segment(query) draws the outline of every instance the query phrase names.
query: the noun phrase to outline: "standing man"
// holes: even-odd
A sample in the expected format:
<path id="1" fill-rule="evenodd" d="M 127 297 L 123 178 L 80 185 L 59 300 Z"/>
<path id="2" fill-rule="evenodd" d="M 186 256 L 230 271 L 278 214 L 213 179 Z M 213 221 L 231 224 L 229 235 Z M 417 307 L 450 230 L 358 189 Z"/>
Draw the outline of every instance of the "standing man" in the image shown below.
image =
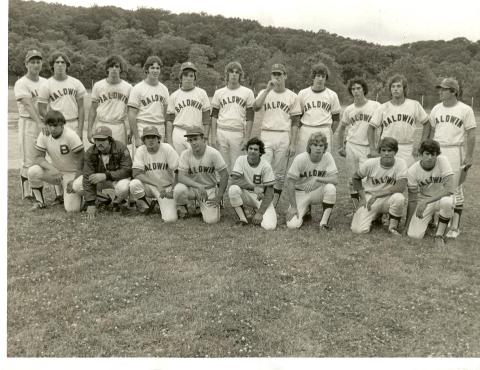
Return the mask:
<path id="1" fill-rule="evenodd" d="M 22 195 L 22 199 L 34 199 L 32 195 L 28 179 L 28 169 L 33 165 L 36 156 L 35 143 L 39 134 L 45 127 L 41 117 L 39 115 L 37 103 L 39 92 L 46 79 L 39 76 L 42 66 L 42 54 L 37 50 L 29 50 L 26 55 L 25 60 L 25 64 L 27 71 L 26 75 L 17 80 L 14 86 L 14 93 L 17 103 L 19 115 L 18 127 L 19 133 L 19 146 L 22 163 L 20 173 Z"/>
<path id="2" fill-rule="evenodd" d="M 320 222 L 320 229 L 325 230 L 330 229 L 329 222 L 332 210 L 336 200 L 336 185 L 338 181 L 338 171 L 332 156 L 327 150 L 328 146 L 328 140 L 323 132 L 313 132 L 307 142 L 306 151 L 299 154 L 295 157 L 289 170 L 287 176 L 286 186 L 289 203 L 290 205 L 287 211 L 286 218 L 288 228 L 300 228 L 303 222 L 303 218 L 312 204 L 322 204 L 323 211 L 322 218 Z"/>
<path id="3" fill-rule="evenodd" d="M 195 86 L 197 68 L 190 62 L 186 62 L 181 65 L 179 78 L 182 86 L 171 95 L 168 100 L 167 117 L 167 125 L 166 138 L 167 142 L 173 146 L 179 155 L 185 150 L 189 148 L 185 135 L 187 129 L 194 128 L 202 128 L 206 139 L 208 139 L 211 121 L 210 114 L 210 101 L 205 90 Z"/>
<path id="4" fill-rule="evenodd" d="M 406 226 L 407 236 L 418 239 L 423 238 L 429 223 L 435 212 L 439 212 L 439 220 L 435 236 L 435 241 L 437 246 L 443 246 L 448 223 L 453 215 L 455 200 L 453 195 L 455 187 L 453 172 L 448 159 L 444 156 L 440 154 L 440 147 L 437 141 L 427 139 L 421 143 L 419 150 L 420 160 L 413 164 L 408 170 L 408 202 Z"/>
<path id="5" fill-rule="evenodd" d="M 90 143 L 94 143 L 92 134 L 95 122 L 99 125 L 108 126 L 112 131 L 112 137 L 116 140 L 121 142 L 127 145 L 127 130 L 126 126 L 127 108 L 127 104 L 132 86 L 127 82 L 121 79 L 121 73 L 126 71 L 126 64 L 122 57 L 118 55 L 113 55 L 107 58 L 105 65 L 107 78 L 95 83 L 92 90 L 92 99 L 88 117 L 88 121 L 87 138 Z"/>
<path id="6" fill-rule="evenodd" d="M 414 153 L 414 134 L 417 127 L 425 125 L 428 121 L 428 116 L 418 101 L 407 98 L 407 90 L 408 86 L 406 78 L 402 75 L 397 74 L 390 78 L 388 84 L 391 95 L 391 100 L 383 104 L 375 111 L 368 130 L 368 138 L 370 149 L 369 155 L 372 157 L 378 156 L 375 146 L 376 139 L 375 134 L 375 129 L 380 128 L 381 132 L 380 138 L 389 137 L 395 138 L 398 142 L 398 151 L 397 156 L 405 161 L 409 166 L 415 162 Z"/>
<path id="7" fill-rule="evenodd" d="M 83 141 L 83 131 L 85 115 L 84 106 L 84 98 L 87 92 L 82 82 L 75 78 L 67 75 L 68 70 L 72 63 L 64 52 L 56 51 L 49 57 L 49 64 L 53 74 L 46 82 L 43 86 L 40 91 L 38 100 L 41 117 L 45 117 L 48 105 L 54 110 L 61 112 L 65 118 L 66 122 L 66 126 L 74 130 Z"/>
<path id="8" fill-rule="evenodd" d="M 459 234 L 460 219 L 464 204 L 463 183 L 467 172 L 472 165 L 476 136 L 476 123 L 474 113 L 471 107 L 458 100 L 459 88 L 459 83 L 452 77 L 444 79 L 438 86 L 441 103 L 437 104 L 432 110 L 430 114 L 430 124 L 423 133 L 423 137 L 431 137 L 439 143 L 443 155 L 447 157 L 454 173 L 455 195 L 455 208 L 449 231 L 446 237 L 453 238 L 457 238 Z"/>
<path id="9" fill-rule="evenodd" d="M 272 203 L 273 197 L 273 186 L 275 183 L 275 178 L 270 164 L 261 158 L 265 151 L 263 142 L 257 138 L 252 138 L 246 143 L 247 155 L 238 157 L 235 162 L 231 176 L 231 185 L 229 188 L 229 193 L 230 203 L 234 209 L 240 221 L 243 225 L 249 224 L 243 207 L 244 205 L 253 207 L 256 211 L 251 222 L 256 225 L 260 224 L 266 230 L 275 230 L 277 223 L 277 216 Z"/>
<path id="10" fill-rule="evenodd" d="M 174 198 L 176 202 L 183 214 L 187 214 L 186 207 L 188 200 L 200 201 L 200 208 L 204 222 L 209 224 L 216 223 L 220 220 L 220 204 L 227 186 L 228 180 L 228 173 L 226 165 L 220 153 L 215 149 L 207 145 L 202 127 L 193 127 L 188 129 L 185 135 L 191 148 L 185 150 L 181 153 L 179 161 L 179 167 L 178 182 L 174 189 Z M 217 189 L 217 174 L 221 178 Z"/>
<path id="11" fill-rule="evenodd" d="M 86 205 L 88 218 L 92 219 L 96 217 L 97 209 L 96 204 L 98 193 L 102 193 L 104 189 L 113 189 L 114 193 L 114 197 L 112 207 L 112 211 L 120 211 L 120 203 L 127 198 L 129 194 L 129 185 L 132 172 L 132 161 L 126 145 L 113 139 L 111 129 L 105 126 L 98 126 L 93 134 L 94 144 L 85 152 L 83 174 L 73 182 L 73 191 L 78 192 L 83 192 Z"/>
<path id="12" fill-rule="evenodd" d="M 276 207 L 282 191 L 286 171 L 289 158 L 295 154 L 295 145 L 297 138 L 298 128 L 300 124 L 301 109 L 298 97 L 295 93 L 285 87 L 285 82 L 287 78 L 287 74 L 285 66 L 277 63 L 272 65 L 271 72 L 271 79 L 268 83 L 265 89 L 260 91 L 254 104 L 254 108 L 257 112 L 263 108 L 263 118 L 261 126 L 261 139 L 265 144 L 265 154 L 264 159 L 271 164 L 275 175 L 276 181 L 274 188 L 274 198 L 273 203 L 275 208 Z"/>
<path id="13" fill-rule="evenodd" d="M 46 115 L 45 123 L 49 133 L 48 136 L 42 132 L 38 136 L 35 147 L 37 154 L 35 160 L 35 164 L 28 169 L 28 176 L 36 202 L 32 208 L 34 210 L 46 208 L 43 192 L 43 181 L 55 185 L 61 185 L 63 189 L 64 207 L 67 212 L 80 212 L 81 198 L 80 194 L 73 192 L 72 186 L 75 179 L 79 177 L 82 172 L 84 151 L 82 142 L 74 130 L 64 126 L 66 122 L 62 113 L 54 110 L 49 110 Z M 50 158 L 50 162 L 45 159 L 46 153 Z"/>
<path id="14" fill-rule="evenodd" d="M 179 158 L 177 153 L 169 144 L 161 142 L 161 136 L 155 126 L 151 126 L 143 128 L 142 139 L 144 145 L 140 146 L 136 152 L 132 168 L 132 172 L 133 178 L 130 183 L 130 193 L 137 204 L 137 208 L 144 210 L 143 213 L 150 213 L 156 202 L 158 202 L 163 220 L 166 222 L 172 222 L 177 220 L 177 213 L 175 200 L 173 198 L 173 189 L 176 183 L 175 178 L 175 173 L 178 168 L 178 162 Z M 151 198 L 150 202 L 147 198 Z"/>
<path id="15" fill-rule="evenodd" d="M 352 220 L 351 229 L 354 233 L 369 233 L 372 222 L 380 214 L 388 213 L 390 218 L 388 228 L 389 232 L 395 235 L 400 235 L 398 231 L 398 226 L 404 210 L 405 197 L 402 193 L 404 192 L 407 185 L 407 166 L 404 160 L 396 156 L 398 149 L 398 143 L 394 138 L 386 137 L 380 140 L 379 147 L 380 157 L 372 158 L 368 159 L 360 165 L 352 180 L 354 189 L 359 193 L 359 207 L 355 213 Z M 365 179 L 364 186 L 361 179 Z"/>
<path id="16" fill-rule="evenodd" d="M 229 62 L 225 68 L 225 79 L 228 85 L 215 91 L 212 101 L 212 146 L 216 146 L 218 142 L 218 148 L 228 167 L 230 173 L 233 165 L 240 155 L 250 137 L 252 129 L 254 114 L 253 105 L 255 100 L 254 95 L 252 90 L 240 84 L 244 77 L 244 73 L 240 62 Z"/>
<path id="17" fill-rule="evenodd" d="M 165 135 L 165 129 L 166 109 L 169 93 L 167 87 L 159 81 L 161 71 L 162 63 L 161 59 L 157 56 L 149 56 L 145 62 L 143 68 L 146 76 L 145 79 L 137 84 L 132 88 L 128 102 L 128 118 L 130 127 L 133 153 L 142 143 L 141 138 L 143 128 L 154 125 L 162 137 Z"/>
<path id="18" fill-rule="evenodd" d="M 378 102 L 367 99 L 368 90 L 368 86 L 364 78 L 356 77 L 348 81 L 347 87 L 348 91 L 354 100 L 353 104 L 348 106 L 343 113 L 338 134 L 338 149 L 339 155 L 346 158 L 347 171 L 349 180 L 349 186 L 350 194 L 355 212 L 358 208 L 359 199 L 358 194 L 353 188 L 352 177 L 358 169 L 360 164 L 366 160 L 369 153 L 368 129 L 374 113 L 380 105 Z M 347 130 L 347 135 L 345 139 L 345 130 Z"/>
<path id="19" fill-rule="evenodd" d="M 297 154 L 303 151 L 307 147 L 307 143 L 312 133 L 317 132 L 323 132 L 327 139 L 329 153 L 333 147 L 332 142 L 333 135 L 339 123 L 341 108 L 337 94 L 333 91 L 325 86 L 329 76 L 329 68 L 321 62 L 311 67 L 311 73 L 312 85 L 300 91 L 298 95 L 302 110 L 301 126 L 299 130 L 297 146 Z"/>

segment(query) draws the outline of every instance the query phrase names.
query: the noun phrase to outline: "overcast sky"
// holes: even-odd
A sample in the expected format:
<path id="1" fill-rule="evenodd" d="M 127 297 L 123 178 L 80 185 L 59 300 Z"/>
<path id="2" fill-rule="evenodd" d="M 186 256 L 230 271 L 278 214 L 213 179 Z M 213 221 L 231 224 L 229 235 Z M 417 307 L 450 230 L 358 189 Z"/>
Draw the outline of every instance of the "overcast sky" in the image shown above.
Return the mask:
<path id="1" fill-rule="evenodd" d="M 480 40 L 480 0 L 438 0 L 434 1 L 418 0 L 343 0 L 225 0 L 59 0 L 46 1 L 78 6 L 111 5 L 129 9 L 137 9 L 137 7 L 150 7 L 166 9 L 174 13 L 203 11 L 213 15 L 221 14 L 227 17 L 237 17 L 257 20 L 264 26 L 284 27 L 317 31 L 321 29 L 347 37 L 364 40 L 385 45 L 396 45 L 423 40 L 449 40 L 456 37 L 465 37 L 473 41 Z"/>

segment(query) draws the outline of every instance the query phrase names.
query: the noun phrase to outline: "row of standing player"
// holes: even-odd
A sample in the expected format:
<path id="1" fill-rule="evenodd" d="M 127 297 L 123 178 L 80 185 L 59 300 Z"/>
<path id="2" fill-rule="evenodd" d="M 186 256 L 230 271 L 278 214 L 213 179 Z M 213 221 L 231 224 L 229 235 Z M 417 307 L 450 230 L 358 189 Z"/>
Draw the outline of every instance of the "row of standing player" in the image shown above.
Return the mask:
<path id="1" fill-rule="evenodd" d="M 272 77 L 265 90 L 261 91 L 255 101 L 252 91 L 240 84 L 243 71 L 239 63 L 233 62 L 226 66 L 227 86 L 216 91 L 212 103 L 213 145 L 218 140 L 219 148 L 230 168 L 246 140 L 250 136 L 253 118 L 253 110 L 263 110 L 261 137 L 265 144 L 266 152 L 265 159 L 272 164 L 275 174 L 275 204 L 280 195 L 289 157 L 305 149 L 307 139 L 312 132 L 320 131 L 326 134 L 330 150 L 333 132 L 338 124 L 340 109 L 337 94 L 324 86 L 328 76 L 328 68 L 320 63 L 312 67 L 312 86 L 301 91 L 298 96 L 284 87 L 287 76 L 285 67 L 279 63 L 272 66 Z M 340 136 L 340 155 L 347 155 L 347 162 L 351 172 L 368 156 L 376 155 L 375 140 L 375 128 L 380 128 L 382 137 L 390 136 L 397 138 L 399 145 L 398 156 L 412 163 L 414 129 L 417 124 L 424 124 L 424 137 L 433 136 L 441 143 L 443 153 L 447 154 L 457 175 L 460 167 L 468 169 L 471 165 L 475 138 L 475 119 L 470 108 L 457 100 L 458 84 L 454 79 L 445 79 L 440 88 L 442 101 L 432 112 L 430 119 L 417 101 L 406 98 L 407 82 L 402 76 L 395 76 L 388 82 L 393 99 L 382 105 L 366 99 L 367 87 L 362 79 L 350 81 L 348 89 L 354 98 L 354 103 L 347 108 L 343 114 Z M 120 57 L 110 57 L 107 63 L 108 78 L 96 83 L 92 92 L 92 107 L 89 113 L 88 137 L 91 142 L 91 133 L 95 119 L 103 125 L 110 125 L 115 136 L 126 141 L 125 116 L 128 107 L 128 116 L 135 147 L 141 144 L 140 134 L 142 126 L 154 123 L 162 130 L 164 125 L 155 113 L 163 113 L 163 118 L 167 142 L 171 143 L 179 153 L 188 146 L 183 136 L 187 128 L 204 124 L 207 138 L 210 127 L 210 106 L 204 90 L 195 86 L 196 68 L 191 62 L 183 63 L 181 70 L 181 88 L 168 97 L 168 91 L 158 80 L 162 61 L 157 57 L 150 57 L 145 64 L 146 79 L 137 85 L 129 92 L 115 88 L 131 86 L 120 78 L 123 64 Z M 38 95 L 40 112 L 46 108 L 46 99 L 52 108 L 58 108 L 53 104 L 72 92 L 79 107 L 83 107 L 83 94 L 71 88 L 58 88 L 49 94 L 47 100 L 44 87 L 39 94 L 31 93 L 33 98 Z M 69 62 L 65 55 L 54 54 L 50 60 L 55 75 L 47 81 L 54 79 L 64 81 L 70 78 L 66 73 Z M 27 76 L 32 81 L 29 66 L 41 64 L 41 54 L 32 50 L 26 58 Z M 463 200 L 458 191 L 452 231 L 457 231 Z M 347 126 L 348 130 L 345 149 L 343 143 L 343 130 Z M 112 114 L 116 105 L 122 107 L 117 115 Z M 20 106 L 25 97 L 16 94 Z M 82 122 L 81 112 L 78 108 L 78 120 Z M 66 114 L 67 126 L 72 118 Z M 354 202 L 357 197 L 352 189 L 352 198 Z"/>

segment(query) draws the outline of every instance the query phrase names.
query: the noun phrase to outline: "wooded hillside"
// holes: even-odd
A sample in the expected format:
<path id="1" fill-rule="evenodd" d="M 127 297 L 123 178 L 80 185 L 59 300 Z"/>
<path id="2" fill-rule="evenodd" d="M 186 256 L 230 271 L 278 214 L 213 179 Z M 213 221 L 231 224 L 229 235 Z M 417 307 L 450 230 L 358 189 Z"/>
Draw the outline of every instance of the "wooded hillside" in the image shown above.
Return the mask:
<path id="1" fill-rule="evenodd" d="M 313 32 L 282 28 L 264 27 L 255 21 L 192 13 L 172 14 L 169 10 L 142 8 L 132 11 L 110 6 L 77 7 L 29 1 L 9 0 L 9 85 L 25 73 L 24 60 L 27 49 L 38 48 L 47 56 L 55 49 L 66 51 L 72 62 L 69 74 L 78 78 L 90 89 L 93 82 L 105 77 L 102 61 L 112 53 L 121 54 L 128 62 L 129 68 L 124 78 L 134 84 L 143 78 L 141 66 L 148 55 L 159 55 L 164 63 L 162 79 L 172 93 L 178 86 L 178 72 L 182 61 L 191 60 L 199 66 L 198 85 L 206 89 L 211 96 L 216 88 L 223 85 L 224 65 L 230 61 L 239 60 L 247 73 L 244 84 L 256 90 L 269 78 L 269 66 L 275 62 L 284 62 L 288 70 L 287 86 L 296 92 L 309 85 L 309 69 L 314 62 L 321 61 L 328 65 L 332 73 L 327 85 L 337 92 L 342 103 L 347 104 L 350 100 L 345 87 L 348 79 L 356 75 L 365 76 L 369 82 L 370 96 L 384 102 L 389 96 L 383 85 L 389 76 L 396 72 L 404 73 L 409 81 L 408 96 L 420 100 L 423 94 L 425 107 L 431 107 L 438 99 L 434 86 L 439 77 L 456 76 L 463 88 L 463 100 L 470 104 L 474 96 L 475 105 L 480 105 L 480 40 L 474 41 L 462 38 L 445 41 L 424 41 L 398 46 L 384 46 L 343 37 L 324 30 Z M 46 62 L 42 76 L 51 76 Z"/>

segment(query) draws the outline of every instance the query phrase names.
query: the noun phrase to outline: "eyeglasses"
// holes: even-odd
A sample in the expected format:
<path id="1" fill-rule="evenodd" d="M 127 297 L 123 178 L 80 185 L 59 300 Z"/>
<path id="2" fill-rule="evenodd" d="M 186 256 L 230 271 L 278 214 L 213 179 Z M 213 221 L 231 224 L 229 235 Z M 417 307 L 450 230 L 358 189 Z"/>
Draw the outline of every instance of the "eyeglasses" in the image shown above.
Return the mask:
<path id="1" fill-rule="evenodd" d="M 281 76 L 284 74 L 280 72 L 272 72 L 271 74 L 274 76 L 279 77 L 277 76 Z"/>

